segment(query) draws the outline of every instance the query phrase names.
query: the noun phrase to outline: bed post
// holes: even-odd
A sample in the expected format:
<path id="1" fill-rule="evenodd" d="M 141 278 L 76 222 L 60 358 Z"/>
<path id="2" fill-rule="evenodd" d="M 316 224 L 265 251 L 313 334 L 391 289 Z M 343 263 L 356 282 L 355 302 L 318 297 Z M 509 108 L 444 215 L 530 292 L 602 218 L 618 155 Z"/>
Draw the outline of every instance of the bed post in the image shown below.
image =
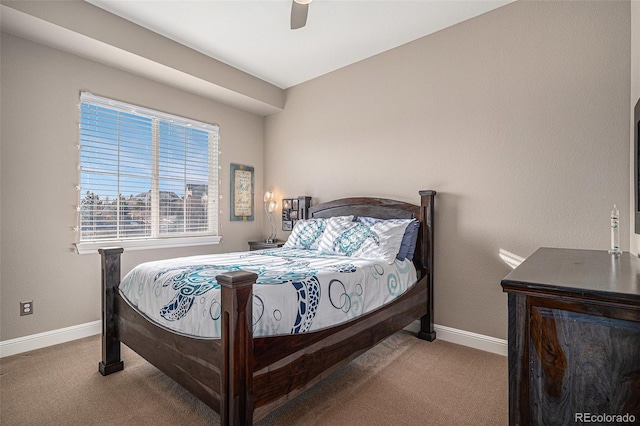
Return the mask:
<path id="1" fill-rule="evenodd" d="M 428 295 L 427 308 L 427 314 L 420 319 L 420 330 L 417 337 L 424 340 L 431 341 L 436 340 L 436 333 L 434 329 L 434 319 L 433 315 L 434 309 L 434 293 L 433 288 L 434 266 L 434 228 L 433 224 L 434 214 L 434 202 L 436 191 L 430 190 L 424 190 L 419 192 L 421 198 L 420 219 L 423 224 L 421 239 L 422 239 L 422 262 L 427 271 L 427 291 Z"/>
<path id="2" fill-rule="evenodd" d="M 221 334 L 222 354 L 223 359 L 221 371 L 220 413 L 221 425 L 249 425 L 253 423 L 253 322 L 252 318 L 253 304 L 253 285 L 257 279 L 257 274 L 243 271 L 235 271 L 219 275 L 215 278 L 221 286 L 222 312 Z"/>
<path id="3" fill-rule="evenodd" d="M 119 371 L 123 370 L 123 363 L 121 359 L 120 342 L 117 336 L 115 316 L 115 297 L 121 278 L 121 258 L 122 248 L 98 249 L 101 255 L 102 277 L 102 360 L 99 364 L 99 372 L 104 376 Z"/>
<path id="4" fill-rule="evenodd" d="M 299 212 L 300 217 L 297 219 L 309 219 L 309 213 L 308 211 L 310 206 L 311 198 L 313 197 L 305 196 L 300 196 L 298 197 L 299 205 Z"/>

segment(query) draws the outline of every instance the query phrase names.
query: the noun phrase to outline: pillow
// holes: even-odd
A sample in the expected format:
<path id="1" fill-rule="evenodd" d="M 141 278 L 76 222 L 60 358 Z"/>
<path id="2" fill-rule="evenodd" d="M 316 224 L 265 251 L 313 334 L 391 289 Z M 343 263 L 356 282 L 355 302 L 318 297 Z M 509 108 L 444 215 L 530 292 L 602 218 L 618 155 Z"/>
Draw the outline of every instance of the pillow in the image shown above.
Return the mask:
<path id="1" fill-rule="evenodd" d="M 413 261 L 420 223 L 415 219 L 406 219 L 409 221 L 404 233 L 399 251 L 398 252 L 396 258 L 400 260 L 408 259 Z M 355 220 L 369 226 L 379 222 L 383 222 L 386 220 L 370 217 L 357 217 Z M 400 220 L 398 219 L 390 219 L 393 220 Z"/>
<path id="2" fill-rule="evenodd" d="M 327 223 L 332 222 L 350 222 L 353 220 L 353 216 L 340 216 L 331 218 L 303 219 L 297 221 L 289 237 L 283 247 L 290 248 L 307 249 L 316 250 L 321 236 L 326 228 Z"/>
<path id="3" fill-rule="evenodd" d="M 404 234 L 400 252 L 404 249 L 402 248 L 406 246 L 407 250 L 405 258 L 412 261 L 414 256 L 418 237 L 419 233 L 420 222 L 416 220 L 412 220 L 407 227 Z M 405 246 L 405 237 L 408 241 Z"/>
<path id="4" fill-rule="evenodd" d="M 370 259 L 381 259 L 390 264 L 393 263 L 399 250 L 405 230 L 410 220 L 393 219 L 377 222 L 369 226 L 360 222 L 329 222 L 320 239 L 318 249 L 319 253 L 349 256 Z"/>

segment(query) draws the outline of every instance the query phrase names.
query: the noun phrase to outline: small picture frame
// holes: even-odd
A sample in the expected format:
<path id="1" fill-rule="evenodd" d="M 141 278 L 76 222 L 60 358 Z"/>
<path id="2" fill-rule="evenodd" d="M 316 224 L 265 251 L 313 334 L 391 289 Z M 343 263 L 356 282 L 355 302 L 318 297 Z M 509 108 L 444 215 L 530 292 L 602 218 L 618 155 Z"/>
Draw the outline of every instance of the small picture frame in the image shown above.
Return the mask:
<path id="1" fill-rule="evenodd" d="M 306 197 L 303 197 L 301 202 L 299 198 L 282 199 L 282 231 L 291 231 L 295 225 L 297 221 L 304 218 L 305 212 L 299 210 L 301 207 L 308 206 L 308 201 Z"/>

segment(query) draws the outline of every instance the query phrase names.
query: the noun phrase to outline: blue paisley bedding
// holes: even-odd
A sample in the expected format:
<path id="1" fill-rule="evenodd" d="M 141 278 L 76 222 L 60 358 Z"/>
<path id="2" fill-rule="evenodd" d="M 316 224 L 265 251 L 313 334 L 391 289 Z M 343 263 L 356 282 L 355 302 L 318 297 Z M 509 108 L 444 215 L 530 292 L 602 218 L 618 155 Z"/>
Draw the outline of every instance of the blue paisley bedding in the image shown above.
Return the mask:
<path id="1" fill-rule="evenodd" d="M 253 286 L 253 327 L 255 336 L 268 336 L 309 332 L 338 325 L 371 311 L 395 299 L 412 286 L 416 280 L 416 272 L 411 260 L 396 260 L 390 264 L 385 261 L 347 257 L 338 255 L 320 254 L 314 250 L 282 248 L 277 249 L 188 257 L 145 263 L 137 266 L 122 279 L 119 292 L 129 304 L 155 322 L 177 332 L 201 338 L 219 338 L 221 309 L 220 288 L 214 277 L 226 271 L 246 270 L 258 274 L 257 284 Z"/>

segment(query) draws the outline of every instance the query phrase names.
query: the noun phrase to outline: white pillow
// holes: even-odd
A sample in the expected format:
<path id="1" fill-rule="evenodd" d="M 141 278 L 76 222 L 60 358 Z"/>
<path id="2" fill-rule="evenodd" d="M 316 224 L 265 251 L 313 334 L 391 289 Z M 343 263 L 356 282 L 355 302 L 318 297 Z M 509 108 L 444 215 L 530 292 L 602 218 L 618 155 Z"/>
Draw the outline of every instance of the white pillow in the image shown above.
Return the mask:
<path id="1" fill-rule="evenodd" d="M 290 235 L 284 245 L 284 247 L 288 248 L 309 249 L 314 250 L 318 249 L 320 238 L 326 228 L 328 223 L 334 223 L 344 222 L 349 223 L 353 221 L 353 216 L 339 216 L 330 218 L 305 219 L 297 221 Z"/>
<path id="2" fill-rule="evenodd" d="M 381 259 L 392 265 L 399 251 L 405 230 L 411 220 L 398 219 L 379 222 L 369 226 L 359 222 L 335 222 L 326 224 L 326 228 L 319 241 L 318 249 L 320 253 L 341 255 L 371 259 Z"/>

